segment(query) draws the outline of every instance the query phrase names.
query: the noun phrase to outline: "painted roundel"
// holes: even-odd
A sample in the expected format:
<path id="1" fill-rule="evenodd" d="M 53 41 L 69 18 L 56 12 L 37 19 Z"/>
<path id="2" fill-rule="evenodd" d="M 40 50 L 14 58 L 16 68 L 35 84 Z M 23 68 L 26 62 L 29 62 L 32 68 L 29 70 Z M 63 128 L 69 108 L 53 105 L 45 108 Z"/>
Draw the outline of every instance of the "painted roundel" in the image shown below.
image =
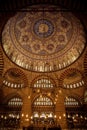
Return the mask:
<path id="1" fill-rule="evenodd" d="M 51 22 L 51 21 L 46 20 L 48 19 L 41 19 L 37 21 L 36 21 L 34 25 L 34 28 L 33 29 L 36 35 L 41 38 L 46 38 L 50 36 L 53 32 L 54 31 L 54 27 L 52 23 Z"/>
<path id="2" fill-rule="evenodd" d="M 21 67 L 26 69 L 29 70 L 41 72 L 45 72 L 59 70 L 64 68 L 68 66 L 76 60 L 80 55 L 82 53 L 85 46 L 85 42 L 86 42 L 84 29 L 79 19 L 76 18 L 72 13 L 68 12 L 57 11 L 56 9 L 58 9 L 56 7 L 52 7 L 55 11 L 55 13 L 51 11 L 50 12 L 51 8 L 51 7 L 46 8 L 45 6 L 43 11 L 43 7 L 39 7 L 32 7 L 26 12 L 19 12 L 13 17 L 8 20 L 3 30 L 2 35 L 2 42 L 3 48 L 8 57 L 15 63 Z M 37 8 L 36 9 L 35 13 L 34 10 L 35 8 Z"/>

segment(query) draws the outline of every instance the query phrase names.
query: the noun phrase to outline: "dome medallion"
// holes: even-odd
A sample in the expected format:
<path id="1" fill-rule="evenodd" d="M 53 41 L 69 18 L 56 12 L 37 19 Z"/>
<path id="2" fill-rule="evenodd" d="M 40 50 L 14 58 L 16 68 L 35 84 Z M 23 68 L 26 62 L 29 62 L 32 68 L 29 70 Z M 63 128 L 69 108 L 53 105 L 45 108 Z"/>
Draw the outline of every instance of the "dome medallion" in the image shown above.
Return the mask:
<path id="1" fill-rule="evenodd" d="M 50 23 L 52 22 L 47 20 L 49 19 L 38 19 L 40 20 L 36 21 L 33 27 L 33 30 L 36 35 L 41 38 L 45 38 L 50 36 L 53 32 L 54 31 L 54 27 L 52 23 Z"/>
<path id="2" fill-rule="evenodd" d="M 79 19 L 76 18 L 73 14 L 69 12 L 57 11 L 57 7 L 48 7 L 47 9 L 45 6 L 43 11 L 43 7 L 38 7 L 40 8 L 35 7 L 33 8 L 33 7 L 29 10 L 31 11 L 22 12 L 18 12 L 14 17 L 10 18 L 6 24 L 2 33 L 2 40 L 3 48 L 8 57 L 15 63 L 19 66 L 25 69 L 38 72 L 50 72 L 59 70 L 64 68 L 68 66 L 77 60 L 77 59 L 83 51 L 86 42 L 84 29 Z M 50 11 L 51 9 L 55 10 L 54 12 Z M 37 11 L 33 11 L 36 8 Z"/>

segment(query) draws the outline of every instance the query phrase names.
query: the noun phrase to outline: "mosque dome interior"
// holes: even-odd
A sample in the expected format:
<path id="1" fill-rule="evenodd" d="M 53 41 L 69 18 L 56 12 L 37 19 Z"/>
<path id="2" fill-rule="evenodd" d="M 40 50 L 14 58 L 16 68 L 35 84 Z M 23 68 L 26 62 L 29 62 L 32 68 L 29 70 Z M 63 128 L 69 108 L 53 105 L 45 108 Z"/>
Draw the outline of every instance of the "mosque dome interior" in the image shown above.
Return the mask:
<path id="1" fill-rule="evenodd" d="M 60 129 L 58 130 L 71 129 L 87 129 L 87 44 L 87 13 L 85 1 L 81 2 L 80 1 L 68 0 L 48 0 L 26 0 L 26 2 L 23 0 L 7 0 L 7 3 L 3 0 L 0 5 L 0 125 L 0 129 L 8 130 L 53 130 Z"/>

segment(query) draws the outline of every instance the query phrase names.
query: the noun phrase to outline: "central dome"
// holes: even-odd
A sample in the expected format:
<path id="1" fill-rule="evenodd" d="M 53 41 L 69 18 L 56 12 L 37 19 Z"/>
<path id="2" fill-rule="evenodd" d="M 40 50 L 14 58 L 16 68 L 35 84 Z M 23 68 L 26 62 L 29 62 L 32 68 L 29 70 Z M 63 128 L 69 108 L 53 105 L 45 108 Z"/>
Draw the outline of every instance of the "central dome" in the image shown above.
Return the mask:
<path id="1" fill-rule="evenodd" d="M 41 72 L 46 72 L 59 70 L 64 68 L 68 66 L 74 62 L 79 57 L 83 50 L 84 49 L 86 40 L 85 39 L 85 35 L 83 27 L 80 22 L 73 14 L 69 12 L 57 11 L 57 7 L 51 7 L 45 8 L 47 7 L 42 7 L 36 8 L 38 7 L 31 8 L 31 9 L 25 12 L 21 12 L 17 13 L 14 17 L 10 18 L 6 24 L 2 33 L 2 41 L 3 47 L 8 57 L 15 63 L 21 67 L 26 69 L 29 70 Z"/>

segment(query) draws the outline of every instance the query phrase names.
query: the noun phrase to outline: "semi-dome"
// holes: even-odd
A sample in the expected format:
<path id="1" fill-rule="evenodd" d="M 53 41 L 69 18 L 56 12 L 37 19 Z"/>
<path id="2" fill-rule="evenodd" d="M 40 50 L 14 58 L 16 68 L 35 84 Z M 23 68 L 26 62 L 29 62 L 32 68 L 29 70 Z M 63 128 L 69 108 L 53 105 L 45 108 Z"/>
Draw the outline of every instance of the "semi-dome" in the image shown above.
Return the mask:
<path id="1" fill-rule="evenodd" d="M 19 66 L 25 69 L 33 71 L 42 72 L 50 72 L 59 70 L 64 68 L 68 66 L 78 59 L 81 54 L 82 53 L 85 46 L 85 42 L 86 42 L 84 29 L 79 19 L 76 17 L 71 13 L 66 11 L 66 12 L 58 10 L 57 7 L 38 7 L 31 8 L 27 10 L 29 11 L 23 11 L 19 12 L 14 16 L 8 20 L 6 24 L 2 33 L 2 42 L 3 48 L 8 57 L 15 63 Z"/>

